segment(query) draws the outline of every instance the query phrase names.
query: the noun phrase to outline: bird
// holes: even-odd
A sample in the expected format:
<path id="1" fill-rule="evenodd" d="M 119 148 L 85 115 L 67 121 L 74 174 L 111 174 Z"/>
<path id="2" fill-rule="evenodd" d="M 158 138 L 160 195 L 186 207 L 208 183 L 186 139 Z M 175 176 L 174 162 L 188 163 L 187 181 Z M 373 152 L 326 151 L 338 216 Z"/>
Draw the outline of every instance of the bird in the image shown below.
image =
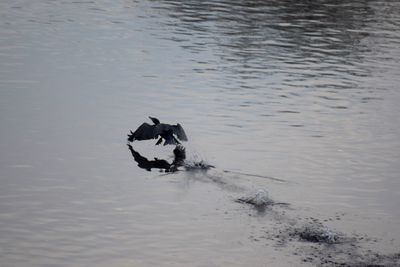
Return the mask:
<path id="1" fill-rule="evenodd" d="M 188 139 L 185 132 L 180 124 L 173 125 L 162 123 L 156 118 L 152 117 L 149 117 L 153 124 L 153 126 L 145 122 L 140 126 L 138 128 L 135 132 L 130 131 L 130 134 L 128 134 L 128 141 L 132 142 L 136 140 L 147 140 L 160 138 L 159 139 L 156 144 L 157 145 L 161 144 L 164 138 L 164 146 L 169 144 L 174 145 L 182 144 L 178 140 L 184 141 L 188 141 Z"/>

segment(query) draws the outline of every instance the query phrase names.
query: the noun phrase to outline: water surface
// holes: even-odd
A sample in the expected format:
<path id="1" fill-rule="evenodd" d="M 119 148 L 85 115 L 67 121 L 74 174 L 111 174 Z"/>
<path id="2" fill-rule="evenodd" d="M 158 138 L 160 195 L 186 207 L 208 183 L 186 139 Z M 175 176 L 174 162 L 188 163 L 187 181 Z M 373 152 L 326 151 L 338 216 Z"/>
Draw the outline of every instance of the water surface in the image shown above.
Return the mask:
<path id="1" fill-rule="evenodd" d="M 262 233 L 273 218 L 258 215 L 249 207 L 233 202 L 235 198 L 258 188 L 265 188 L 275 200 L 290 203 L 293 212 L 302 217 L 330 218 L 344 213 L 342 220 L 328 221 L 329 226 L 347 233 L 361 233 L 378 239 L 374 249 L 389 253 L 399 247 L 400 137 L 400 77 L 400 4 L 396 1 L 201 1 L 47 1 L 5 0 L 0 3 L 0 258 L 3 266 L 161 266 L 165 265 L 182 266 L 289 266 L 300 263 L 296 256 L 288 257 L 269 242 L 256 242 L 250 237 Z M 163 122 L 182 123 L 190 140 L 186 147 L 192 158 L 205 160 L 217 167 L 208 175 L 181 173 L 165 176 L 137 168 L 126 146 L 126 133 L 146 120 L 149 115 L 157 117 Z M 134 145 L 145 156 L 169 156 L 172 149 L 152 146 L 156 140 Z M 239 173 L 246 173 L 283 179 L 285 183 Z"/>

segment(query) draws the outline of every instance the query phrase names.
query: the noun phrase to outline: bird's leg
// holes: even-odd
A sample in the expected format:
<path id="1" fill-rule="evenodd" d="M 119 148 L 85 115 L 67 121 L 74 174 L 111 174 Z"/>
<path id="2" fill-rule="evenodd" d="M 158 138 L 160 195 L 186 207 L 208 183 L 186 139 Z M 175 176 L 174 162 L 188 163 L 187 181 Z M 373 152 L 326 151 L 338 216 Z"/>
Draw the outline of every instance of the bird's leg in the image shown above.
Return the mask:
<path id="1" fill-rule="evenodd" d="M 174 142 L 175 140 L 176 145 L 180 145 L 181 144 L 175 137 L 174 135 L 173 137 Z"/>

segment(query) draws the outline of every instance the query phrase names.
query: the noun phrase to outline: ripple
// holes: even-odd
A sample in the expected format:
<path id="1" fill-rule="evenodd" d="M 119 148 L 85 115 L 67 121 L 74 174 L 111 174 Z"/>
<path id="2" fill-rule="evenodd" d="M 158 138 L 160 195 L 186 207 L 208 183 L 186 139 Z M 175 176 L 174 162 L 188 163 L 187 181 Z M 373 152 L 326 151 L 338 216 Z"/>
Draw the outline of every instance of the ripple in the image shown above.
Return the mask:
<path id="1" fill-rule="evenodd" d="M 268 212 L 254 220 L 230 201 L 246 184 L 256 185 L 293 204 L 293 212 L 331 214 L 335 210 L 349 209 L 353 224 L 340 225 L 359 232 L 363 227 L 377 236 L 388 237 L 377 225 L 389 225 L 396 238 L 400 215 L 397 207 L 399 187 L 399 78 L 400 11 L 399 1 L 277 1 L 212 1 L 172 0 L 60 1 L 17 0 L 0 2 L 0 166 L 0 224 L 2 264 L 12 266 L 85 266 L 96 265 L 119 266 L 157 266 L 162 265 L 187 266 L 194 262 L 206 266 L 279 265 L 285 256 L 244 239 L 259 226 L 268 226 Z M 166 121 L 183 123 L 190 137 L 189 146 L 210 158 L 213 165 L 231 171 L 204 178 L 197 171 L 189 178 L 179 173 L 159 179 L 146 172 L 135 172 L 122 151 L 126 130 L 142 122 L 150 113 Z M 265 193 L 241 198 L 253 204 L 260 200 L 271 205 Z M 146 149 L 155 149 L 153 141 Z M 374 223 L 363 219 L 368 215 Z M 269 264 L 276 255 L 277 262 Z"/>

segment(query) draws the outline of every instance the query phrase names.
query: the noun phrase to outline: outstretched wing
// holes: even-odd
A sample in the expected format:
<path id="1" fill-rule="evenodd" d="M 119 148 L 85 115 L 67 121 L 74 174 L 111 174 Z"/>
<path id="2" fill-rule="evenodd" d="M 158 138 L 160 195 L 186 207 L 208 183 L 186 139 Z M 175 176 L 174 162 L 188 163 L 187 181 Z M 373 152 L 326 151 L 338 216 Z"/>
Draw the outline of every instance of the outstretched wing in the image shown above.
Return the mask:
<path id="1" fill-rule="evenodd" d="M 184 130 L 180 124 L 178 123 L 177 125 L 173 127 L 173 132 L 178 138 L 179 139 L 183 141 L 188 141 L 188 139 Z"/>
<path id="2" fill-rule="evenodd" d="M 157 138 L 159 134 L 158 127 L 157 127 L 154 125 L 149 125 L 148 123 L 144 123 L 134 132 L 131 131 L 131 134 L 128 135 L 128 141 L 133 142 L 131 141 L 138 140 L 146 140 L 153 139 Z"/>

